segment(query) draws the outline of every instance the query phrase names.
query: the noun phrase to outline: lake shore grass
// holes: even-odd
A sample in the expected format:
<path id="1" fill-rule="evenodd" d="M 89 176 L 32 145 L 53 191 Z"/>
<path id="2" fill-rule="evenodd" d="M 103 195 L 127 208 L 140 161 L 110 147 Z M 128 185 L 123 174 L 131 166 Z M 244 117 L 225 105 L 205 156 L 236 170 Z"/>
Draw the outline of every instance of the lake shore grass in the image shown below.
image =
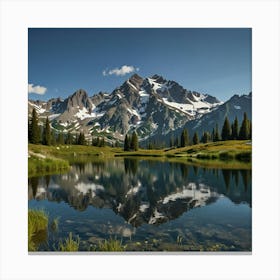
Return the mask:
<path id="1" fill-rule="evenodd" d="M 36 251 L 38 248 L 38 244 L 41 242 L 40 237 L 45 235 L 47 231 L 49 218 L 48 219 L 48 214 L 43 210 L 39 210 L 29 209 L 28 212 L 28 250 L 31 251 Z"/>
<path id="2" fill-rule="evenodd" d="M 69 162 L 65 160 L 53 157 L 39 157 L 35 155 L 30 155 L 28 159 L 28 176 L 30 177 L 34 176 L 52 174 L 56 173 L 60 173 L 64 171 L 67 171 L 70 167 Z"/>
<path id="3" fill-rule="evenodd" d="M 223 141 L 200 144 L 179 148 L 172 148 L 157 150 L 150 150 L 140 149 L 137 151 L 125 151 L 121 148 L 72 145 L 50 146 L 28 144 L 29 155 L 28 162 L 28 177 L 46 174 L 66 172 L 72 163 L 80 163 L 87 162 L 98 159 L 102 160 L 107 158 L 120 157 L 132 157 L 162 160 L 176 161 L 188 164 L 193 164 L 204 167 L 223 168 L 232 168 L 251 169 L 252 147 L 251 141 L 247 140 L 232 140 L 228 141 Z"/>
<path id="4" fill-rule="evenodd" d="M 58 249 L 56 249 L 56 251 L 67 252 L 75 252 L 79 250 L 80 240 L 80 239 L 78 236 L 75 240 L 73 237 L 72 231 L 71 233 L 70 231 L 69 235 L 64 241 L 60 241 L 58 245 Z"/>

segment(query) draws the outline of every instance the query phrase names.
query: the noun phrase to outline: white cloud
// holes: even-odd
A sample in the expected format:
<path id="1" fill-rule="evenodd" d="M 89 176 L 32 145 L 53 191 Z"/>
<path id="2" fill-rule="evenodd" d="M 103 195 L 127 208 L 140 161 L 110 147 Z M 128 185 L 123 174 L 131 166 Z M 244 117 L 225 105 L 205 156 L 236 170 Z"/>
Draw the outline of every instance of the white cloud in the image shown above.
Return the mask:
<path id="1" fill-rule="evenodd" d="M 110 70 L 103 70 L 102 74 L 104 75 L 102 76 L 114 75 L 119 76 L 123 76 L 130 73 L 135 72 L 141 70 L 137 67 L 132 66 L 124 65 L 119 68 L 115 68 Z"/>
<path id="2" fill-rule="evenodd" d="M 47 89 L 48 88 L 38 85 L 34 86 L 33 84 L 28 84 L 28 93 L 32 93 L 42 95 L 46 93 Z"/>

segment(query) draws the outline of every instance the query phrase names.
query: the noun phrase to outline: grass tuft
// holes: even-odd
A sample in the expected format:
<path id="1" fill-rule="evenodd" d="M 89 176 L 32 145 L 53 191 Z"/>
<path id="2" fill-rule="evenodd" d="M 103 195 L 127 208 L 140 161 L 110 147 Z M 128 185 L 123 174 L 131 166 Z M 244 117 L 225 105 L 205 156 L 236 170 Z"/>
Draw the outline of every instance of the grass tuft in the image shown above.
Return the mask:
<path id="1" fill-rule="evenodd" d="M 110 237 L 110 239 L 108 240 L 104 240 L 103 242 L 99 242 L 98 249 L 98 251 L 102 251 L 115 252 L 123 251 L 125 250 L 125 246 L 122 245 L 122 241 L 120 241 L 115 238 Z"/>
<path id="2" fill-rule="evenodd" d="M 48 214 L 43 210 L 28 210 L 28 250 L 31 251 L 36 251 L 42 238 L 45 239 L 45 234 L 47 230 L 48 224 Z"/>
<path id="3" fill-rule="evenodd" d="M 71 231 L 68 238 L 66 238 L 64 242 L 60 241 L 58 245 L 58 251 L 62 251 L 71 252 L 78 251 L 80 242 L 80 239 L 78 235 L 76 239 L 73 238 L 72 233 Z"/>
<path id="4" fill-rule="evenodd" d="M 46 174 L 50 173 L 59 172 L 66 170 L 69 168 L 69 163 L 66 161 L 61 159 L 53 158 L 42 158 L 34 156 L 31 156 L 28 160 L 28 177 L 40 174 Z"/>

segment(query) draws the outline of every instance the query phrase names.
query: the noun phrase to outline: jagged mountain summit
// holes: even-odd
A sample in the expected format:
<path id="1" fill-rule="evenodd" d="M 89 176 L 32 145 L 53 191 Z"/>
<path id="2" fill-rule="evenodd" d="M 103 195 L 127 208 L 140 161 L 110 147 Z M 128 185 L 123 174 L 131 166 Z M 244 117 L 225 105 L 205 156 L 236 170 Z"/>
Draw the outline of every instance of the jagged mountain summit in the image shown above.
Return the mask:
<path id="1" fill-rule="evenodd" d="M 179 84 L 174 81 L 167 80 L 158 75 L 147 78 L 143 78 L 136 74 L 134 74 L 119 87 L 112 91 L 112 93 L 100 92 L 90 97 L 85 90 L 80 89 L 64 100 L 57 98 L 50 99 L 46 102 L 29 100 L 28 105 L 30 115 L 34 107 L 39 115 L 40 124 L 43 124 L 44 119 L 48 116 L 51 122 L 52 128 L 58 132 L 69 133 L 85 132 L 86 137 L 91 138 L 91 136 L 105 136 L 108 140 L 113 139 L 123 140 L 125 134 L 135 130 L 141 140 L 147 139 L 154 135 L 166 135 L 169 133 L 185 126 L 187 122 L 196 120 L 220 107 L 224 103 L 212 96 L 185 89 Z"/>

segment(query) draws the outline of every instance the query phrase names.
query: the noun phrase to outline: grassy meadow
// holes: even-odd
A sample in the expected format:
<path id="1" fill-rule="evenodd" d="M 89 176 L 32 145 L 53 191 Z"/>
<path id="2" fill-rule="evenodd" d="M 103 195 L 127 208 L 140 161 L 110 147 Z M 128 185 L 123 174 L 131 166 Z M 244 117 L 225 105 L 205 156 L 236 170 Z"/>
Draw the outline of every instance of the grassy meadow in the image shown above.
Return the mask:
<path id="1" fill-rule="evenodd" d="M 66 172 L 72 163 L 85 162 L 98 158 L 103 159 L 113 157 L 124 157 L 157 158 L 157 160 L 167 160 L 184 162 L 204 166 L 230 168 L 251 168 L 252 146 L 250 141 L 246 140 L 231 140 L 229 141 L 223 141 L 200 144 L 179 148 L 171 148 L 159 150 L 153 150 L 139 149 L 138 151 L 124 152 L 122 148 L 85 146 L 77 145 L 70 145 L 50 146 L 29 144 L 28 148 L 29 152 L 28 165 L 28 176 Z"/>

